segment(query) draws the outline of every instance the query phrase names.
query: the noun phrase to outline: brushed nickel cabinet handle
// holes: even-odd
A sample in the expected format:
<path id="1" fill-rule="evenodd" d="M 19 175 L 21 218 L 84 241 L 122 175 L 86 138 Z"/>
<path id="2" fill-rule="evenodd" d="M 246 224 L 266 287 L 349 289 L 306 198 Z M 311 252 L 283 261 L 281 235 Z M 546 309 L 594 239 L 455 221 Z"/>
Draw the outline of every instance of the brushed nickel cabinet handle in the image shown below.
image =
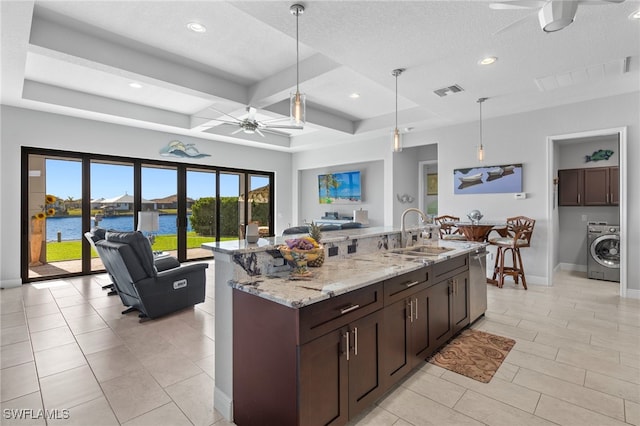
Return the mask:
<path id="1" fill-rule="evenodd" d="M 415 302 L 415 320 L 418 320 L 418 300 L 416 297 Z"/>
<path id="2" fill-rule="evenodd" d="M 414 318 L 413 301 L 411 298 L 409 302 L 410 306 L 410 321 L 413 322 Z"/>
<path id="3" fill-rule="evenodd" d="M 414 286 L 420 283 L 419 281 L 407 281 L 407 282 L 403 284 L 406 288 L 409 288 Z"/>
<path id="4" fill-rule="evenodd" d="M 354 329 L 354 355 L 358 356 L 358 329 L 356 326 Z"/>
<path id="5" fill-rule="evenodd" d="M 577 203 L 580 204 L 580 193 L 578 193 L 577 196 Z"/>
<path id="6" fill-rule="evenodd" d="M 350 343 L 349 335 L 350 335 L 349 331 L 347 331 L 344 335 L 346 339 L 346 360 L 349 361 Z"/>
<path id="7" fill-rule="evenodd" d="M 360 306 L 359 304 L 355 304 L 348 307 L 342 308 L 340 312 L 342 313 L 340 314 L 345 314 L 349 312 L 353 311 L 359 308 Z"/>

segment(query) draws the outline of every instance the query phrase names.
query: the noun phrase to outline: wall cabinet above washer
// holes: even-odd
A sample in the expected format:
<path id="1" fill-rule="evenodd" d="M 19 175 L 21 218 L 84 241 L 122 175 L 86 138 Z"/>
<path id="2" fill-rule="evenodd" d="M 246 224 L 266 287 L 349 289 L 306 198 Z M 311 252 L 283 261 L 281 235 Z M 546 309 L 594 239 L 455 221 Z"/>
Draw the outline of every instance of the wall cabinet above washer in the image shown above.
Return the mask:
<path id="1" fill-rule="evenodd" d="M 600 167 L 598 168 L 570 169 L 558 171 L 559 184 L 558 193 L 558 206 L 613 206 L 619 204 L 619 167 Z"/>

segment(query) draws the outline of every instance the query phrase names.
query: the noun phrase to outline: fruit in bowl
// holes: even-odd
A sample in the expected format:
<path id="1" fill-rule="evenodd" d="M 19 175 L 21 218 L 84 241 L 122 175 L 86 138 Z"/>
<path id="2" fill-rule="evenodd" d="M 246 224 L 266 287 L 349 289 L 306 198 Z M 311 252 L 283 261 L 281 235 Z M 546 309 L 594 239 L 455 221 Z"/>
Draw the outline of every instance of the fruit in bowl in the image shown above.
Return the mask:
<path id="1" fill-rule="evenodd" d="M 324 248 L 316 241 L 310 237 L 303 237 L 301 238 L 289 239 L 285 240 L 286 244 L 278 247 L 279 250 L 282 255 L 295 269 L 294 274 L 301 275 L 307 273 L 307 266 L 321 266 L 322 263 L 318 264 L 318 261 L 321 257 L 324 261 Z"/>

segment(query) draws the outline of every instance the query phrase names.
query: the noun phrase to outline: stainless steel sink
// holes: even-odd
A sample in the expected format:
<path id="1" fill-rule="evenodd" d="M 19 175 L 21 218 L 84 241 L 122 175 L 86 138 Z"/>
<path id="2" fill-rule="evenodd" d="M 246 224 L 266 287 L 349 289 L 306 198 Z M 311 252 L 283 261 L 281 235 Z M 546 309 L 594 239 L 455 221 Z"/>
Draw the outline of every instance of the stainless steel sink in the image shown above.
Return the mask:
<path id="1" fill-rule="evenodd" d="M 450 248 L 430 246 L 416 246 L 412 247 L 394 250 L 391 252 L 403 255 L 417 257 L 432 257 L 440 255 L 449 252 L 455 249 Z"/>

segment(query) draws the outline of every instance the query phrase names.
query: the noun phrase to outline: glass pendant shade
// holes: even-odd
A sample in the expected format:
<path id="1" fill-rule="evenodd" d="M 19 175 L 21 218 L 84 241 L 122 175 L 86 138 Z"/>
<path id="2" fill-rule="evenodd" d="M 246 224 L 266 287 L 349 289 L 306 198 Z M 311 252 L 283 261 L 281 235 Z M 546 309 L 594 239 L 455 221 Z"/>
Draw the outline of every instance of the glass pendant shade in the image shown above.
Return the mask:
<path id="1" fill-rule="evenodd" d="M 477 102 L 479 105 L 479 130 L 480 142 L 477 148 L 477 160 L 481 162 L 484 161 L 485 155 L 483 144 L 483 136 L 482 107 L 482 103 L 486 101 L 488 98 L 484 97 L 478 99 Z"/>
<path id="2" fill-rule="evenodd" d="M 397 126 L 394 130 L 393 141 L 393 151 L 396 152 L 401 152 L 402 150 L 402 142 L 401 135 Z"/>
<path id="3" fill-rule="evenodd" d="M 305 105 L 306 95 L 297 91 L 290 94 L 290 114 L 291 120 L 293 124 L 301 126 L 305 124 L 306 120 L 306 110 Z"/>
<path id="4" fill-rule="evenodd" d="M 483 145 L 480 145 L 479 147 L 478 145 L 477 156 L 478 161 L 484 161 L 484 150 Z"/>

